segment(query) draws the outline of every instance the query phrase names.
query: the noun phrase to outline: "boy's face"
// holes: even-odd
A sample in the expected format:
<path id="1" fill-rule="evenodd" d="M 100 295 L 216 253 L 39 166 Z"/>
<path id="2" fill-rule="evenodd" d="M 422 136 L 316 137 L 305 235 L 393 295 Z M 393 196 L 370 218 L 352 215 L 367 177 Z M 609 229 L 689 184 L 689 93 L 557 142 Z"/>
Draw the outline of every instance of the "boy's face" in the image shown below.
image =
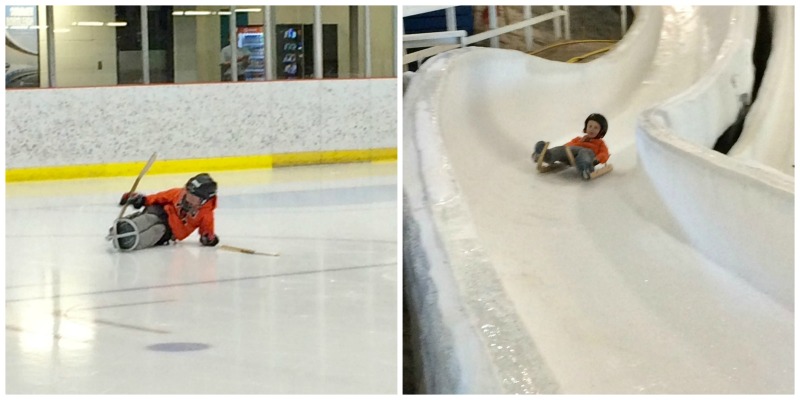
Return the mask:
<path id="1" fill-rule="evenodd" d="M 190 213 L 195 214 L 199 209 L 202 205 L 202 199 L 199 197 L 192 194 L 187 191 L 185 191 L 184 197 L 181 205 L 184 210 Z"/>
<path id="2" fill-rule="evenodd" d="M 584 131 L 590 138 L 594 138 L 600 133 L 601 129 L 601 127 L 599 123 L 595 121 L 591 120 L 587 123 L 586 129 Z"/>
<path id="3" fill-rule="evenodd" d="M 185 197 L 185 201 L 190 205 L 196 208 L 198 208 L 201 206 L 202 200 L 201 198 L 188 192 L 186 192 Z"/>

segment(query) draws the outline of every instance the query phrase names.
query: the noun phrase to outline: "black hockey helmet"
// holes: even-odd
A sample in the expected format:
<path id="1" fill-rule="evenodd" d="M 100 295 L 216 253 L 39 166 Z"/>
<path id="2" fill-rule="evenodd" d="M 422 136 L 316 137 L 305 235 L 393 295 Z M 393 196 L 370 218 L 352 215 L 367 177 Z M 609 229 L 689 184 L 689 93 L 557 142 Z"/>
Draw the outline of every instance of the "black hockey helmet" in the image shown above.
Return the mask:
<path id="1" fill-rule="evenodd" d="M 206 173 L 202 173 L 193 177 L 187 182 L 186 187 L 187 192 L 199 197 L 203 202 L 207 201 L 216 195 L 217 191 L 217 183 Z"/>
<path id="2" fill-rule="evenodd" d="M 606 119 L 603 115 L 596 113 L 591 113 L 586 119 L 584 125 L 584 133 L 586 129 L 589 121 L 594 121 L 599 124 L 601 128 L 600 132 L 597 136 L 597 138 L 603 138 L 607 131 L 608 127 L 608 123 Z"/>

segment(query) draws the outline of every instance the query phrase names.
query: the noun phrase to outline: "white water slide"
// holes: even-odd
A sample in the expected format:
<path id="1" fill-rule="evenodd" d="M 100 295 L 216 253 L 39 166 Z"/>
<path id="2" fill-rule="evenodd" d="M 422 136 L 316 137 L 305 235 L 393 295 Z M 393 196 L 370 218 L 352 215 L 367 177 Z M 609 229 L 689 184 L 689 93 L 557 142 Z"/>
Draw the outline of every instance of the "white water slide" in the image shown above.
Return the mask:
<path id="1" fill-rule="evenodd" d="M 752 62 L 758 7 L 640 7 L 628 34 L 604 57 L 582 65 L 553 62 L 515 51 L 481 48 L 458 49 L 432 58 L 411 76 L 404 98 L 404 292 L 412 313 L 424 375 L 422 386 L 431 393 L 794 393 L 794 32 L 792 7 L 771 8 L 774 35 L 769 66 L 738 143 L 728 156 L 712 150 L 718 137 L 732 124 L 751 95 L 755 72 Z M 540 175 L 529 157 L 535 142 L 541 139 L 559 145 L 580 134 L 587 114 L 602 113 L 609 119 L 607 142 L 614 171 L 596 180 L 582 182 L 574 168 Z"/>

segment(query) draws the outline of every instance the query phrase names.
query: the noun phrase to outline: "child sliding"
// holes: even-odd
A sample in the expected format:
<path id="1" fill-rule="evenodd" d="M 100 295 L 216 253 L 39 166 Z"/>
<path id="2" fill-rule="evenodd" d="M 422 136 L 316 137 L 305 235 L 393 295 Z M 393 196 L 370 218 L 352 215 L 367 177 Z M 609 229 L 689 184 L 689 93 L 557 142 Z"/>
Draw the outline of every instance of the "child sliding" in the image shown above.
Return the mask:
<path id="1" fill-rule="evenodd" d="M 584 135 L 576 137 L 564 145 L 548 149 L 549 143 L 542 141 L 537 142 L 531 159 L 537 164 L 537 169 L 541 172 L 548 172 L 560 166 L 570 165 L 575 166 L 584 180 L 593 179 L 611 171 L 611 164 L 595 171 L 595 166 L 599 164 L 605 164 L 610 157 L 608 149 L 603 139 L 608 129 L 608 122 L 602 114 L 592 113 L 585 119 L 583 131 Z"/>

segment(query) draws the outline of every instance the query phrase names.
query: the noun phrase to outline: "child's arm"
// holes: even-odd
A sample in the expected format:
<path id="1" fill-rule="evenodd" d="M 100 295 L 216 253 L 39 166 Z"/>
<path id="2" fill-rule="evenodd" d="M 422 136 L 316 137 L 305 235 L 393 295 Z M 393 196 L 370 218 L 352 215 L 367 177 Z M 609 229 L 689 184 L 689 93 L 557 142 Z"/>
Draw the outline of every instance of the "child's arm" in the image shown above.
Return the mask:
<path id="1" fill-rule="evenodd" d="M 206 214 L 200 222 L 199 228 L 200 240 L 201 244 L 205 246 L 214 246 L 218 244 L 219 240 L 218 236 L 214 232 L 214 211 L 213 209 L 208 213 Z"/>
<path id="2" fill-rule="evenodd" d="M 608 160 L 610 156 L 608 149 L 604 142 L 605 141 L 600 140 L 599 143 L 599 150 L 595 156 L 599 163 L 606 163 Z"/>
<path id="3" fill-rule="evenodd" d="M 131 205 L 135 208 L 138 209 L 144 206 L 148 206 L 156 204 L 166 204 L 171 202 L 179 194 L 174 192 L 178 192 L 182 189 L 171 189 L 169 190 L 149 195 L 145 195 L 137 192 L 133 193 L 124 193 L 120 200 L 119 205 L 123 205 L 127 204 Z"/>
<path id="4" fill-rule="evenodd" d="M 166 204 L 172 203 L 177 200 L 182 189 L 180 188 L 175 188 L 145 196 L 145 205 Z"/>
<path id="5" fill-rule="evenodd" d="M 564 145 L 567 146 L 569 146 L 578 145 L 584 141 L 585 136 L 577 136 Z"/>

